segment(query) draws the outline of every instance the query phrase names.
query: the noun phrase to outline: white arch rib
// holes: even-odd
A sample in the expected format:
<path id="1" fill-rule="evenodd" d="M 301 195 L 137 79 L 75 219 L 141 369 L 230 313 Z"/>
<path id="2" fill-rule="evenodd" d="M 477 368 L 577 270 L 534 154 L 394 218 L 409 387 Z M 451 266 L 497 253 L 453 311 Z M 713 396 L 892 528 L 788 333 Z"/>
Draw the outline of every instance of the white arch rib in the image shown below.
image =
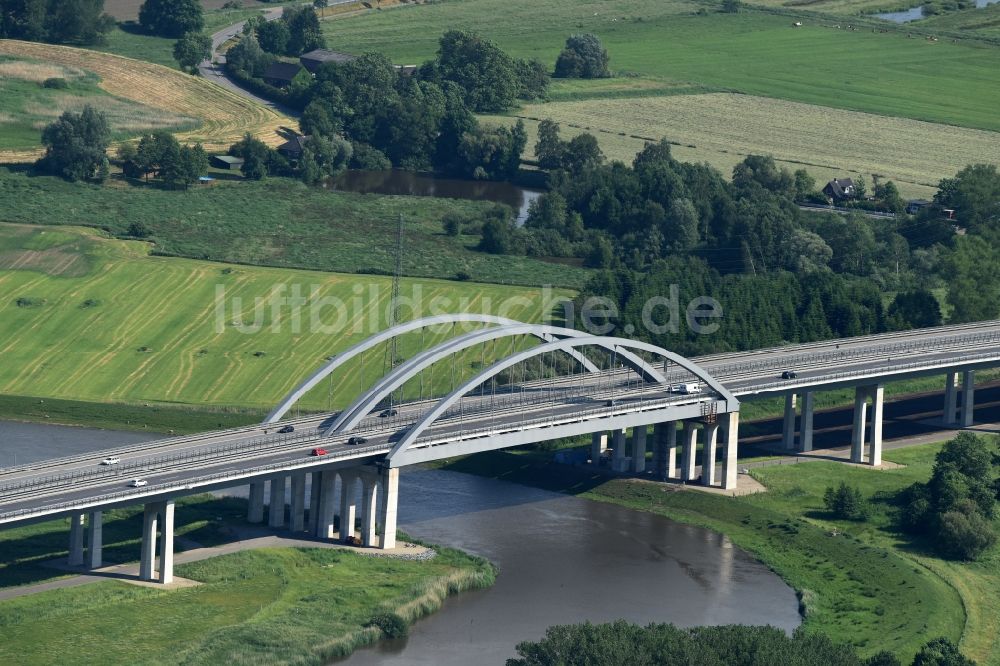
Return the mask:
<path id="1" fill-rule="evenodd" d="M 417 441 L 421 434 L 455 403 L 478 386 L 509 367 L 540 354 L 584 346 L 601 346 L 607 348 L 621 347 L 649 352 L 663 357 L 686 369 L 710 387 L 723 398 L 734 405 L 738 405 L 738 401 L 723 385 L 701 368 L 687 359 L 658 346 L 642 342 L 613 337 L 588 335 L 583 337 L 574 337 L 543 344 L 510 356 L 494 364 L 463 384 L 437 403 L 434 407 L 409 429 L 388 454 L 386 460 L 392 468 L 405 464 L 405 452 Z"/>

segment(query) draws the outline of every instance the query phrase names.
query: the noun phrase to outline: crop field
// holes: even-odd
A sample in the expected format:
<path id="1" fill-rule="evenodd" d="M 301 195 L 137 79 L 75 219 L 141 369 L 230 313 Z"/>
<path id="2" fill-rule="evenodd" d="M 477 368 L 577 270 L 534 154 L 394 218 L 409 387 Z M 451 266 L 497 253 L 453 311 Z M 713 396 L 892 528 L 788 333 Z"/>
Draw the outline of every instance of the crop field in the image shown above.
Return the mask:
<path id="1" fill-rule="evenodd" d="M 143 3 L 143 0 L 105 0 L 104 5 L 104 11 L 120 21 L 137 20 L 139 9 Z M 200 4 L 206 12 L 219 9 L 226 3 L 226 0 L 202 0 Z M 240 0 L 240 4 L 244 7 L 262 7 L 267 4 L 253 0 Z"/>
<path id="2" fill-rule="evenodd" d="M 0 357 L 0 393 L 104 402 L 160 402 L 269 408 L 331 355 L 387 326 L 391 278 L 226 265 L 192 260 L 148 256 L 148 243 L 111 240 L 91 230 L 0 224 Z M 537 320 L 555 304 L 547 300 L 570 296 L 573 292 L 441 281 L 404 279 L 401 288 L 402 317 L 457 311 L 493 312 L 524 320 Z M 313 390 L 301 407 L 319 409 L 341 406 L 382 373 L 388 358 L 380 348 Z M 455 369 L 441 367 L 426 379 L 426 390 L 450 387 Z M 414 337 L 402 339 L 398 354 L 408 358 L 423 340 Z M 487 352 L 476 349 L 474 357 L 459 362 L 457 381 Z M 274 296 L 307 299 L 300 308 L 273 300 Z M 426 342 L 453 334 L 453 330 L 426 332 Z"/>
<path id="3" fill-rule="evenodd" d="M 0 149 L 30 149 L 38 146 L 41 130 L 65 111 L 78 111 L 88 104 L 103 111 L 107 117 L 115 138 L 120 139 L 153 129 L 174 129 L 197 125 L 197 121 L 112 96 L 101 89 L 96 75 L 77 68 L 36 61 L 0 57 L 0 89 L 2 93 L 0 97 Z M 42 86 L 43 80 L 58 78 L 66 80 L 68 89 L 50 89 Z"/>
<path id="4" fill-rule="evenodd" d="M 439 36 L 448 28 L 476 29 L 518 57 L 537 57 L 551 67 L 568 34 L 590 31 L 600 36 L 611 55 L 611 69 L 644 77 L 839 108 L 996 131 L 1000 129 L 1000 84 L 1000 48 L 961 42 L 908 39 L 905 32 L 877 33 L 865 28 L 854 31 L 834 28 L 840 21 L 803 18 L 804 27 L 792 28 L 793 18 L 751 9 L 737 14 L 695 13 L 703 7 L 678 0 L 639 0 L 630 4 L 602 0 L 568 3 L 557 0 L 460 0 L 394 9 L 323 22 L 330 47 L 351 52 L 382 51 L 398 62 L 420 62 L 434 56 Z"/>
<path id="5" fill-rule="evenodd" d="M 223 150 L 249 132 L 271 145 L 278 145 L 284 140 L 275 132 L 279 126 L 292 124 L 291 120 L 267 108 L 202 79 L 154 64 L 84 49 L 12 40 L 1 40 L 0 55 L 32 59 L 56 66 L 79 68 L 99 76 L 99 89 L 117 98 L 163 112 L 169 117 L 193 118 L 199 121 L 198 128 L 178 133 L 180 141 L 202 143 L 207 150 Z M 0 161 L 23 161 L 31 152 L 0 152 Z"/>
<path id="6" fill-rule="evenodd" d="M 712 163 L 726 173 L 747 154 L 771 154 L 790 169 L 806 167 L 818 179 L 847 172 L 865 175 L 870 183 L 872 173 L 895 181 L 905 194 L 926 194 L 941 178 L 950 177 L 967 164 L 995 161 L 1000 152 L 1000 133 L 888 117 L 746 95 L 715 93 L 618 100 L 594 100 L 529 105 L 515 114 L 536 121 L 549 118 L 577 131 L 587 129 L 608 145 L 609 157 L 628 161 L 645 142 L 665 138 L 674 143 L 676 156 L 682 160 Z M 850 138 L 830 128 L 849 128 Z"/>

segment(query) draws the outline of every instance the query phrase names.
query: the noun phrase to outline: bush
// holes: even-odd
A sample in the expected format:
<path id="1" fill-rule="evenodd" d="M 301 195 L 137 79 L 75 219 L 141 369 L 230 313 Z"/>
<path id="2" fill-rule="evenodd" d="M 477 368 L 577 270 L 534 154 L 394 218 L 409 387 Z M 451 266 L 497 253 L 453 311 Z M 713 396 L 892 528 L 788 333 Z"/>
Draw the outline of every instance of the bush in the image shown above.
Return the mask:
<path id="1" fill-rule="evenodd" d="M 42 84 L 44 88 L 53 89 L 67 89 L 69 85 L 68 81 L 64 78 L 48 78 Z"/>
<path id="2" fill-rule="evenodd" d="M 383 170 L 392 168 L 392 164 L 386 155 L 379 150 L 366 143 L 358 142 L 352 142 L 353 152 L 350 164 L 350 168 L 368 170 Z"/>
<path id="3" fill-rule="evenodd" d="M 575 34 L 568 38 L 565 45 L 556 62 L 554 76 L 560 78 L 602 78 L 609 77 L 610 73 L 608 69 L 609 55 L 597 36 L 592 34 Z"/>
<path id="4" fill-rule="evenodd" d="M 399 614 L 392 612 L 388 612 L 375 615 L 369 620 L 368 626 L 378 627 L 387 638 L 402 638 L 407 636 L 408 632 L 408 626 L 405 620 Z"/>
<path id="5" fill-rule="evenodd" d="M 449 236 L 458 236 L 461 232 L 463 225 L 466 220 L 464 216 L 458 213 L 450 212 L 442 218 L 442 226 L 445 233 Z"/>
<path id="6" fill-rule="evenodd" d="M 15 301 L 16 306 L 20 308 L 24 308 L 41 306 L 45 303 L 45 299 L 30 297 L 18 297 Z"/>
<path id="7" fill-rule="evenodd" d="M 838 487 L 827 487 L 824 494 L 824 503 L 827 509 L 837 518 L 849 520 L 865 520 L 869 512 L 869 507 L 858 488 L 851 487 L 842 481 Z"/>
<path id="8" fill-rule="evenodd" d="M 945 555 L 954 559 L 969 560 L 974 560 L 996 542 L 996 536 L 989 521 L 973 508 L 966 511 L 948 511 L 940 516 L 936 542 L 940 551 Z"/>
<path id="9" fill-rule="evenodd" d="M 135 238 L 146 238 L 150 233 L 149 229 L 142 221 L 133 221 L 128 227 L 126 232 L 128 236 Z"/>
<path id="10" fill-rule="evenodd" d="M 956 646 L 949 639 L 942 637 L 930 641 L 922 647 L 913 660 L 912 666 L 975 666 L 975 662 L 961 654 Z"/>

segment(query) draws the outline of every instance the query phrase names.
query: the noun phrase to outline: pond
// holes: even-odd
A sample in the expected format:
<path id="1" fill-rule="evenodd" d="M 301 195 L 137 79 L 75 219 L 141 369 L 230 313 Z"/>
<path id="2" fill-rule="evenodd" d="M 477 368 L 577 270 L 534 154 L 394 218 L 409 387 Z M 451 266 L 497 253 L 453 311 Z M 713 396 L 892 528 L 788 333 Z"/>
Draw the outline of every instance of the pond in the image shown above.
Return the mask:
<path id="1" fill-rule="evenodd" d="M 361 170 L 348 170 L 335 177 L 331 184 L 335 190 L 367 194 L 423 196 L 497 202 L 509 206 L 517 212 L 517 225 L 522 226 L 526 220 L 530 203 L 541 195 L 542 191 L 523 188 L 506 181 L 478 181 L 444 178 L 425 173 L 394 169 L 381 171 Z"/>
<path id="2" fill-rule="evenodd" d="M 923 18 L 922 4 L 903 11 L 891 12 L 874 14 L 873 17 L 897 23 L 905 23 L 915 21 Z M 988 5 L 1000 2 L 1000 0 L 976 0 L 975 4 L 976 8 L 983 8 Z"/>

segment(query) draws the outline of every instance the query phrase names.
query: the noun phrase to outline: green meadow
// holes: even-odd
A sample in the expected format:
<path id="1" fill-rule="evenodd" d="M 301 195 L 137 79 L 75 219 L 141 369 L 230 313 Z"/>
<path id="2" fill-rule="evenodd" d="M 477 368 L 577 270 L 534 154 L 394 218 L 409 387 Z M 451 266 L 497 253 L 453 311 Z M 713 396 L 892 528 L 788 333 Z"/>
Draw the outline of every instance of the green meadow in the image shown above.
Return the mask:
<path id="1" fill-rule="evenodd" d="M 92 229 L 0 224 L 0 370 L 0 394 L 101 402 L 154 402 L 267 409 L 333 354 L 386 327 L 389 313 L 391 278 L 229 265 L 185 259 L 149 256 L 149 243 L 108 239 Z M 522 320 L 537 320 L 557 300 L 572 292 L 435 280 L 404 279 L 401 286 L 402 317 L 460 311 L 494 312 Z M 300 405 L 305 409 L 326 409 L 344 404 L 386 370 L 388 349 L 371 351 L 312 391 Z M 487 350 L 478 350 L 452 367 L 436 367 L 414 391 L 442 390 L 471 370 Z M 397 354 L 408 358 L 422 345 L 455 333 L 448 328 L 402 338 Z M 299 308 L 273 300 L 274 296 L 307 299 Z M 514 349 L 500 345 L 497 354 Z"/>
<path id="2" fill-rule="evenodd" d="M 627 4 L 605 0 L 567 3 L 556 0 L 460 0 L 405 7 L 324 22 L 324 31 L 331 47 L 351 52 L 384 51 L 397 62 L 416 63 L 434 56 L 441 33 L 450 28 L 478 30 L 517 57 L 535 57 L 552 66 L 567 36 L 580 31 L 598 34 L 611 55 L 611 67 L 618 73 L 834 107 L 991 130 L 1000 130 L 1000 88 L 996 72 L 1000 71 L 1000 49 L 971 43 L 906 38 L 906 32 L 873 33 L 870 24 L 855 31 L 834 28 L 843 20 L 813 16 L 780 15 L 748 8 L 737 14 L 720 14 L 716 6 L 673 0 L 639 0 Z M 803 20 L 803 28 L 791 27 L 794 20 Z"/>

